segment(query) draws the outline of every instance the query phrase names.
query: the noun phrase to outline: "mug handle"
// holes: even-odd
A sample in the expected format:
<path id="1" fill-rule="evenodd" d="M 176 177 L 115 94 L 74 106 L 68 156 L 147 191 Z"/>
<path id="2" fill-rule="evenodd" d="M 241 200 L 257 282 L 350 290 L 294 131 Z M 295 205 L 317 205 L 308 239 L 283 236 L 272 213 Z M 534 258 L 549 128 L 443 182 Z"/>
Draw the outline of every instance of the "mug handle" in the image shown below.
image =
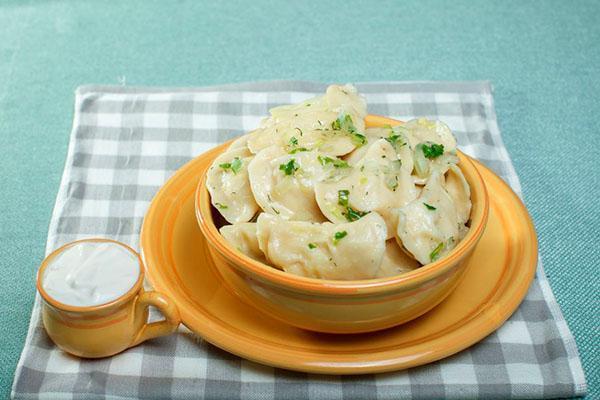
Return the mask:
<path id="1" fill-rule="evenodd" d="M 150 323 L 145 322 L 144 324 L 132 343 L 131 346 L 135 346 L 147 340 L 158 337 L 168 335 L 175 332 L 181 321 L 179 313 L 177 308 L 171 299 L 162 293 L 154 291 L 151 291 L 140 294 L 136 302 L 135 311 L 136 316 L 141 315 L 150 306 L 154 306 L 164 315 L 165 319 L 161 321 Z"/>

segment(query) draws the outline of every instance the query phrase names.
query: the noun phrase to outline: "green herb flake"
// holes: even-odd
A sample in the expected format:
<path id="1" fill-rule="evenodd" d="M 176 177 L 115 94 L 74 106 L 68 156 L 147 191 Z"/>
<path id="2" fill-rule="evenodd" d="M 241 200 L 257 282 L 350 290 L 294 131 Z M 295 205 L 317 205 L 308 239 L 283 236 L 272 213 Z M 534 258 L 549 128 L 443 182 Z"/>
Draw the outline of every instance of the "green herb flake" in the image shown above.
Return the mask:
<path id="1" fill-rule="evenodd" d="M 396 134 L 393 134 L 388 137 L 384 139 L 389 142 L 394 148 L 402 147 L 403 146 L 407 144 L 400 138 L 402 138 L 401 136 Z"/>
<path id="2" fill-rule="evenodd" d="M 240 158 L 239 157 L 235 157 L 231 164 L 231 169 L 234 174 L 236 174 L 241 170 L 242 166 L 242 162 Z"/>
<path id="3" fill-rule="evenodd" d="M 306 152 L 311 150 L 309 149 L 304 147 L 300 147 L 298 148 L 294 148 L 293 150 L 289 151 L 289 154 L 295 154 L 299 152 Z"/>
<path id="4" fill-rule="evenodd" d="M 225 170 L 230 170 L 235 174 L 237 174 L 241 169 L 243 164 L 240 158 L 239 157 L 235 157 L 230 163 L 223 163 L 219 164 L 219 167 Z"/>
<path id="5" fill-rule="evenodd" d="M 339 116 L 338 118 L 331 123 L 331 128 L 334 130 L 341 130 L 341 121 Z"/>
<path id="6" fill-rule="evenodd" d="M 423 153 L 426 158 L 430 159 L 434 159 L 438 157 L 444 153 L 444 146 L 441 144 L 437 144 L 433 143 L 430 145 L 424 144 L 422 148 Z"/>
<path id="7" fill-rule="evenodd" d="M 319 155 L 318 160 L 322 166 L 326 166 L 326 165 L 330 164 L 335 168 L 349 168 L 349 164 L 345 161 L 337 158 L 332 158 L 327 156 L 323 156 Z"/>
<path id="8" fill-rule="evenodd" d="M 348 114 L 341 114 L 336 120 L 332 122 L 331 127 L 334 130 L 340 131 L 344 131 L 351 135 L 352 141 L 359 147 L 367 143 L 366 137 L 358 132 L 353 122 L 352 117 Z"/>
<path id="9" fill-rule="evenodd" d="M 339 232 L 335 232 L 334 237 L 333 243 L 336 244 L 342 239 L 347 236 L 347 231 L 337 231 Z"/>
<path id="10" fill-rule="evenodd" d="M 436 207 L 430 205 L 426 203 L 423 203 L 428 210 L 436 210 Z"/>
<path id="11" fill-rule="evenodd" d="M 290 147 L 291 146 L 297 146 L 298 144 L 298 139 L 294 136 L 292 136 L 289 140 Z"/>
<path id="12" fill-rule="evenodd" d="M 370 211 L 365 211 L 367 212 L 356 210 L 349 206 L 346 206 L 346 211 L 342 213 L 349 222 L 353 222 L 361 218 L 370 213 Z"/>
<path id="13" fill-rule="evenodd" d="M 312 250 L 316 248 L 318 246 L 314 243 L 308 243 L 308 248 Z"/>
<path id="14" fill-rule="evenodd" d="M 338 204 L 342 206 L 348 206 L 348 202 L 349 192 L 348 190 L 338 190 Z"/>
<path id="15" fill-rule="evenodd" d="M 215 205 L 217 208 L 222 209 L 227 209 L 228 207 L 227 205 L 217 202 L 216 201 Z"/>
<path id="16" fill-rule="evenodd" d="M 430 254 L 430 259 L 432 262 L 438 259 L 441 252 L 444 248 L 445 246 L 443 242 L 441 242 Z"/>
<path id="17" fill-rule="evenodd" d="M 365 145 L 367 142 L 367 140 L 365 136 L 359 133 L 355 132 L 353 133 L 352 134 L 352 140 L 356 146 L 357 145 L 359 147 Z"/>
<path id="18" fill-rule="evenodd" d="M 279 170 L 283 171 L 285 175 L 289 176 L 294 174 L 299 168 L 299 166 L 295 163 L 295 159 L 291 158 L 286 164 L 282 164 L 279 166 Z"/>

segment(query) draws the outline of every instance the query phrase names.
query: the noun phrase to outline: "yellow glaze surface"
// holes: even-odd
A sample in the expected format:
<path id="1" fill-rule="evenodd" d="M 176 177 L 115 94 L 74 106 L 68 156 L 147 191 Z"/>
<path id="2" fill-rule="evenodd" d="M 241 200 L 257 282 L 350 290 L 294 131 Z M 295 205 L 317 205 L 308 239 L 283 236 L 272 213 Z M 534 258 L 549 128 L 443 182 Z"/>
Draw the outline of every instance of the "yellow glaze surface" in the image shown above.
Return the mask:
<path id="1" fill-rule="evenodd" d="M 488 224 L 477 246 L 468 244 L 479 239 L 476 227 L 485 223 L 488 208 L 474 206 L 472 232 L 450 255 L 435 263 L 399 277 L 377 280 L 348 282 L 312 280 L 289 275 L 258 263 L 251 268 L 231 262 L 240 259 L 246 263 L 250 259 L 238 254 L 223 254 L 207 241 L 195 220 L 195 202 L 202 203 L 195 195 L 197 183 L 214 157 L 222 150 L 222 145 L 193 160 L 177 172 L 157 194 L 146 216 L 141 237 L 141 247 L 149 279 L 157 289 L 172 297 L 179 308 L 184 324 L 213 344 L 248 359 L 279 367 L 316 373 L 351 374 L 397 370 L 427 363 L 455 353 L 480 340 L 499 327 L 514 311 L 525 295 L 534 275 L 537 258 L 536 236 L 529 215 L 520 200 L 504 182 L 485 167 L 461 154 L 461 159 L 479 171 L 490 195 Z M 362 331 L 398 324 L 428 310 L 445 297 L 445 301 L 421 317 L 396 327 L 369 333 L 345 335 L 317 333 L 295 327 L 290 324 L 331 328 L 348 327 Z M 474 190 L 474 204 L 484 202 L 485 190 Z M 466 176 L 476 180 L 474 173 L 463 167 Z M 386 118 L 378 117 L 378 124 L 390 122 Z M 282 277 L 271 278 L 271 270 Z"/>
<path id="2" fill-rule="evenodd" d="M 44 291 L 42 281 L 45 269 L 51 260 L 67 248 L 79 242 L 113 242 L 126 248 L 137 256 L 141 263 L 141 259 L 133 249 L 121 243 L 106 239 L 87 239 L 69 243 L 52 252 L 41 264 L 37 277 L 37 287 L 42 297 L 42 317 L 44 326 L 48 334 L 58 347 L 67 352 L 80 357 L 89 358 L 97 358 L 111 356 L 149 339 L 173 333 L 181 321 L 177 307 L 168 297 L 161 293 L 152 291 L 146 292 L 143 288 L 144 271 L 142 267 L 137 282 L 128 292 L 111 302 L 96 306 L 81 307 L 66 305 L 55 300 Z M 165 320 L 147 324 L 148 306 L 155 306 L 164 314 Z"/>

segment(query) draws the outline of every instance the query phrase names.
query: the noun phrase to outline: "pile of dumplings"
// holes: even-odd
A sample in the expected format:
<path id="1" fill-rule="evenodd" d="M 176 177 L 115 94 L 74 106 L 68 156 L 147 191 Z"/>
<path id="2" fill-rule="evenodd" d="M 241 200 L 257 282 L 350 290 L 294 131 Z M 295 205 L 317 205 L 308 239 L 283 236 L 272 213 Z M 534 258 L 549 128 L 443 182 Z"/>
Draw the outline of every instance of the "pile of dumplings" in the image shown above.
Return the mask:
<path id="1" fill-rule="evenodd" d="M 235 140 L 226 151 L 216 158 L 207 173 L 207 184 L 212 204 L 230 225 L 221 226 L 220 233 L 231 245 L 252 258 L 287 272 L 306 277 L 337 280 L 353 280 L 379 278 L 397 275 L 437 260 L 454 248 L 467 232 L 471 206 L 469 186 L 457 165 L 456 140 L 445 123 L 420 118 L 397 126 L 365 129 L 366 102 L 352 85 L 331 85 L 325 94 L 297 104 L 273 108 L 258 128 Z"/>

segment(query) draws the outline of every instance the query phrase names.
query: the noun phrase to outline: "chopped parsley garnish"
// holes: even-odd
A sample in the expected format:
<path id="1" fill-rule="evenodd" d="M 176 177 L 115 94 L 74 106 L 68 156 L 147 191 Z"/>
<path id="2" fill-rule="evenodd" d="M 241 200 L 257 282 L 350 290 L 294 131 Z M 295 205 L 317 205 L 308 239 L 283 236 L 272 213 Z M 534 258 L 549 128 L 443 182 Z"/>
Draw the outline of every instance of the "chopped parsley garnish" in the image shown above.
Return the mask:
<path id="1" fill-rule="evenodd" d="M 340 119 L 341 117 L 341 116 L 339 117 L 331 123 L 331 128 L 334 130 L 341 130 L 342 120 Z M 350 120 L 351 122 L 351 118 L 350 116 Z"/>
<path id="2" fill-rule="evenodd" d="M 342 239 L 347 236 L 347 231 L 337 231 L 339 232 L 335 232 L 334 237 L 333 243 L 336 244 Z"/>
<path id="3" fill-rule="evenodd" d="M 235 157 L 231 164 L 231 168 L 233 173 L 235 174 L 240 171 L 240 170 L 242 167 L 242 162 L 239 157 Z"/>
<path id="4" fill-rule="evenodd" d="M 232 161 L 231 163 L 223 163 L 219 164 L 219 167 L 225 170 L 229 170 L 229 169 L 235 174 L 241 170 L 242 166 L 243 163 L 239 157 L 235 157 Z"/>
<path id="5" fill-rule="evenodd" d="M 308 248 L 311 249 L 311 250 L 316 248 L 318 246 L 314 243 L 308 243 Z"/>
<path id="6" fill-rule="evenodd" d="M 438 157 L 444 153 L 444 147 L 442 144 L 438 144 L 432 143 L 431 145 L 423 144 L 422 150 L 425 157 L 429 159 L 433 159 Z"/>
<path id="7" fill-rule="evenodd" d="M 301 152 L 309 151 L 311 150 L 305 147 L 297 147 L 299 143 L 297 137 L 293 136 L 289 139 L 288 152 L 290 154 L 296 154 L 294 153 Z M 302 136 L 302 131 L 298 128 L 294 128 L 300 132 L 300 136 Z"/>
<path id="8" fill-rule="evenodd" d="M 295 159 L 291 158 L 286 164 L 282 164 L 279 166 L 279 170 L 283 171 L 285 175 L 293 175 L 299 168 L 299 166 L 295 163 Z"/>
<path id="9" fill-rule="evenodd" d="M 430 259 L 432 262 L 439 258 L 440 253 L 444 248 L 445 246 L 443 242 L 441 242 L 430 254 Z"/>
<path id="10" fill-rule="evenodd" d="M 344 131 L 351 135 L 352 141 L 359 147 L 367 143 L 367 140 L 365 136 L 359 133 L 354 125 L 352 118 L 349 114 L 341 114 L 336 120 L 332 122 L 331 127 L 333 130 Z"/>
<path id="11" fill-rule="evenodd" d="M 347 190 L 339 190 L 338 193 L 338 204 L 342 206 L 348 206 L 348 201 L 349 191 Z"/>
<path id="12" fill-rule="evenodd" d="M 365 212 L 353 209 L 349 204 L 349 190 L 338 190 L 338 204 L 346 209 L 342 211 L 342 215 L 350 222 L 355 221 L 370 213 L 369 211 Z"/>
<path id="13" fill-rule="evenodd" d="M 436 210 L 436 207 L 430 205 L 426 203 L 423 203 L 428 210 Z"/>
<path id="14" fill-rule="evenodd" d="M 384 139 L 389 142 L 394 148 L 399 147 L 406 145 L 407 144 L 403 141 L 402 140 L 400 135 L 393 134 L 388 137 Z"/>
<path id="15" fill-rule="evenodd" d="M 352 133 L 352 140 L 356 146 L 357 145 L 359 147 L 365 145 L 367 142 L 367 140 L 365 136 L 357 132 L 353 132 L 355 133 Z"/>
<path id="16" fill-rule="evenodd" d="M 363 211 L 354 210 L 352 207 L 348 206 L 347 205 L 346 210 L 346 211 L 342 213 L 349 222 L 352 222 L 357 220 L 370 213 L 370 211 L 365 212 Z"/>
<path id="17" fill-rule="evenodd" d="M 216 202 L 215 205 L 217 208 L 222 209 L 227 209 L 228 207 L 227 205 L 220 203 Z"/>
<path id="18" fill-rule="evenodd" d="M 325 165 L 330 164 L 334 166 L 332 167 L 339 168 L 348 168 L 349 164 L 345 161 L 337 158 L 332 158 L 327 156 L 323 156 L 319 155 L 318 160 L 322 166 L 327 166 Z"/>
<path id="19" fill-rule="evenodd" d="M 298 147 L 300 148 L 296 148 L 290 151 L 289 150 L 289 154 L 295 154 L 299 152 L 303 152 L 310 151 L 310 149 L 303 147 Z"/>

